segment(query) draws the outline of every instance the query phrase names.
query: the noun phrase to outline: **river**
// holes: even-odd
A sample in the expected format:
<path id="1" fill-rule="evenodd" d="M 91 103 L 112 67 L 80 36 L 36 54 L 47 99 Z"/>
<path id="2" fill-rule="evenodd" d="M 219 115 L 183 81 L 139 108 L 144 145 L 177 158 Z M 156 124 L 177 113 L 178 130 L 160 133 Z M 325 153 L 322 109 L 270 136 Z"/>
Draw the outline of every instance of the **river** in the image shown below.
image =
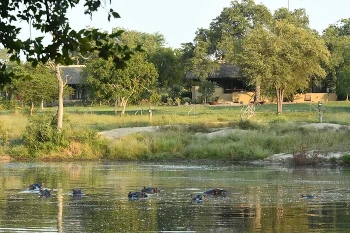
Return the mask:
<path id="1" fill-rule="evenodd" d="M 285 232 L 350 232 L 350 169 L 341 167 L 305 168 L 294 168 L 277 165 L 254 165 L 225 162 L 191 162 L 187 161 L 165 162 L 100 162 L 16 162 L 0 163 L 0 232 Z M 140 191 L 144 187 L 157 187 L 162 191 L 158 194 L 154 194 L 145 199 L 135 200 L 128 200 L 128 192 Z M 192 201 L 190 197 L 214 188 L 227 189 L 227 195 L 223 197 L 207 197 L 201 202 Z M 33 183 L 44 183 L 45 187 L 53 190 L 49 198 L 40 198 L 38 193 L 28 192 L 27 187 Z M 75 188 L 82 189 L 85 195 L 73 197 L 70 191 Z M 315 195 L 315 198 L 301 198 L 302 194 Z"/>

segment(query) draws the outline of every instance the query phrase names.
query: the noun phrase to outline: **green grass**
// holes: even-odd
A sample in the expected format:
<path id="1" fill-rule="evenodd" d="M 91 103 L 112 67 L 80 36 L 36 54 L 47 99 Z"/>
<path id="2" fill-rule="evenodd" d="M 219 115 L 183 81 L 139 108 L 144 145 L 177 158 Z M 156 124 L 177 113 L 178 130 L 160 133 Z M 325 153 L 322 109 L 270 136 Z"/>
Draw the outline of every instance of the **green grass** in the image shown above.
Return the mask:
<path id="1" fill-rule="evenodd" d="M 271 104 L 256 106 L 255 115 L 245 122 L 240 122 L 242 106 L 205 106 L 201 105 L 189 106 L 152 106 L 152 121 L 148 114 L 149 107 L 143 107 L 142 114 L 140 106 L 128 106 L 125 116 L 115 115 L 113 107 L 109 106 L 83 107 L 77 106 L 65 107 L 65 116 L 70 122 L 63 124 L 65 128 L 69 126 L 70 137 L 72 141 L 68 147 L 45 153 L 38 151 L 38 158 L 81 159 L 98 159 L 102 158 L 115 159 L 180 159 L 189 158 L 212 159 L 249 160 L 261 159 L 276 153 L 290 153 L 297 152 L 302 147 L 309 150 L 328 151 L 349 151 L 350 147 L 347 142 L 350 135 L 348 129 L 342 129 L 338 131 L 326 130 L 306 130 L 299 126 L 308 123 L 318 123 L 317 103 L 283 104 L 283 114 L 276 114 L 276 104 Z M 18 113 L 14 114 L 3 112 L 0 116 L 0 121 L 7 132 L 8 142 L 2 145 L 0 150 L 3 155 L 15 155 L 17 159 L 29 157 L 27 149 L 23 146 L 22 136 L 28 121 L 27 116 Z M 96 132 L 124 127 L 147 126 L 151 125 L 167 126 L 154 133 L 140 133 L 129 135 L 113 142 L 98 138 L 73 136 L 92 130 Z M 350 102 L 328 102 L 323 104 L 323 122 L 350 125 Z M 199 132 L 207 133 L 222 127 L 234 129 L 232 133 L 223 137 L 209 138 L 195 135 Z M 34 114 L 55 113 L 56 108 L 47 108 L 43 110 L 38 110 Z"/>

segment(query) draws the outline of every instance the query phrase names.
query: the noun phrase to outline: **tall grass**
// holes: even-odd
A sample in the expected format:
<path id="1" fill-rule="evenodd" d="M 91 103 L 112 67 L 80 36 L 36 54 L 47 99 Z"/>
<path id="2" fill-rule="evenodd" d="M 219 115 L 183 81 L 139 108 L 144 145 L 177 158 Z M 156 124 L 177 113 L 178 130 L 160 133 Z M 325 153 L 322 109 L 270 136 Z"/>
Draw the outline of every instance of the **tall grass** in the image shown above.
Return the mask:
<path id="1" fill-rule="evenodd" d="M 284 104 L 284 114 L 275 115 L 276 105 L 257 105 L 255 115 L 248 120 L 240 123 L 242 106 L 172 106 L 152 106 L 152 120 L 148 114 L 148 108 L 144 107 L 141 115 L 140 106 L 129 106 L 124 117 L 114 114 L 114 107 L 65 107 L 65 116 L 69 119 L 69 124 L 64 124 L 64 129 L 69 129 L 69 137 L 69 145 L 47 153 L 37 151 L 39 158 L 78 159 L 94 159 L 98 158 L 119 159 L 171 159 L 194 158 L 206 159 L 211 158 L 237 160 L 246 160 L 261 159 L 276 153 L 292 153 L 298 151 L 302 147 L 312 150 L 327 151 L 348 151 L 350 147 L 347 142 L 349 131 L 345 128 L 337 131 L 331 130 L 306 130 L 300 125 L 318 122 L 318 115 L 316 103 L 307 104 Z M 26 116 L 19 114 L 7 114 L 0 115 L 0 121 L 8 132 L 9 144 L 3 146 L 1 153 L 25 158 L 28 154 L 28 150 L 23 146 L 22 136 L 28 121 Z M 346 102 L 323 103 L 323 122 L 350 125 L 350 104 Z M 108 141 L 100 137 L 91 135 L 101 131 L 124 127 L 147 126 L 167 126 L 154 133 L 139 133 L 130 135 L 114 141 Z M 205 134 L 224 127 L 230 128 L 232 132 L 224 136 L 206 137 Z M 35 114 L 41 114 L 45 113 L 54 114 L 57 108 L 48 108 L 43 111 L 39 111 Z M 197 134 L 200 132 L 205 135 Z"/>

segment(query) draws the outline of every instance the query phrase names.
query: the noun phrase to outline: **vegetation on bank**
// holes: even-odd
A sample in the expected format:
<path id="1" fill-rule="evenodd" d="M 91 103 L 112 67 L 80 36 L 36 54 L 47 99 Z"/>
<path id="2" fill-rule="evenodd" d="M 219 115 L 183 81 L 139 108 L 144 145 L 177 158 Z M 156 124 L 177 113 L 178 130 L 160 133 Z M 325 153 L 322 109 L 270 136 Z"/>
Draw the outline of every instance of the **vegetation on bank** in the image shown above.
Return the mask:
<path id="1" fill-rule="evenodd" d="M 273 104 L 256 106 L 255 115 L 248 120 L 241 122 L 241 114 L 242 106 L 206 106 L 202 105 L 182 106 L 160 106 L 152 107 L 152 119 L 148 114 L 148 106 L 141 110 L 140 106 L 134 106 L 128 109 L 124 117 L 115 116 L 113 107 L 67 107 L 66 122 L 64 129 L 59 134 L 55 129 L 55 108 L 49 108 L 40 111 L 31 116 L 19 113 L 3 112 L 0 116 L 0 149 L 1 155 L 8 155 L 17 160 L 36 159 L 34 160 L 101 159 L 156 160 L 167 159 L 213 159 L 242 161 L 263 159 L 278 153 L 289 153 L 300 154 L 304 151 L 316 151 L 317 153 L 350 151 L 350 146 L 348 142 L 350 131 L 347 127 L 343 127 L 338 130 L 324 129 L 306 129 L 301 125 L 318 122 L 318 113 L 315 109 L 316 103 L 308 104 L 286 104 L 284 115 L 273 114 Z M 323 103 L 323 122 L 350 125 L 350 107 L 347 102 Z M 116 140 L 111 140 L 101 137 L 97 132 L 124 127 L 149 126 L 151 125 L 164 126 L 154 133 L 134 133 Z M 233 129 L 229 133 L 221 135 L 211 136 L 207 134 L 223 128 Z M 348 157 L 344 157 L 340 162 L 348 163 Z"/>

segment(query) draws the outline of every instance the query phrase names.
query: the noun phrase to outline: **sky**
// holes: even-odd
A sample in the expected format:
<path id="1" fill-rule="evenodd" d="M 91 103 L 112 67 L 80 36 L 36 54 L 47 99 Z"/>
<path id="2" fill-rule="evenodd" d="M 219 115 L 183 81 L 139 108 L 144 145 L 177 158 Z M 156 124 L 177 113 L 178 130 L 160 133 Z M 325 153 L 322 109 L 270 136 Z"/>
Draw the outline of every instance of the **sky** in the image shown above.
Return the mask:
<path id="1" fill-rule="evenodd" d="M 230 7 L 231 0 L 112 0 L 112 8 L 120 14 L 121 18 L 107 21 L 106 11 L 101 11 L 94 15 L 91 22 L 89 17 L 82 15 L 83 9 L 81 5 L 71 11 L 68 15 L 72 28 L 79 30 L 89 26 L 107 31 L 111 31 L 113 27 L 119 27 L 131 30 L 150 33 L 154 33 L 158 32 L 164 36 L 167 43 L 166 46 L 177 48 L 181 47 L 181 43 L 193 42 L 197 28 L 208 28 L 213 19 L 219 16 L 224 7 Z M 305 8 L 310 21 L 310 28 L 315 29 L 320 33 L 330 25 L 344 18 L 350 18 L 350 0 L 255 0 L 256 4 L 262 4 L 268 7 L 272 13 L 277 9 L 284 7 L 292 10 L 300 8 Z M 26 27 L 21 34 L 28 36 L 28 30 Z"/>

